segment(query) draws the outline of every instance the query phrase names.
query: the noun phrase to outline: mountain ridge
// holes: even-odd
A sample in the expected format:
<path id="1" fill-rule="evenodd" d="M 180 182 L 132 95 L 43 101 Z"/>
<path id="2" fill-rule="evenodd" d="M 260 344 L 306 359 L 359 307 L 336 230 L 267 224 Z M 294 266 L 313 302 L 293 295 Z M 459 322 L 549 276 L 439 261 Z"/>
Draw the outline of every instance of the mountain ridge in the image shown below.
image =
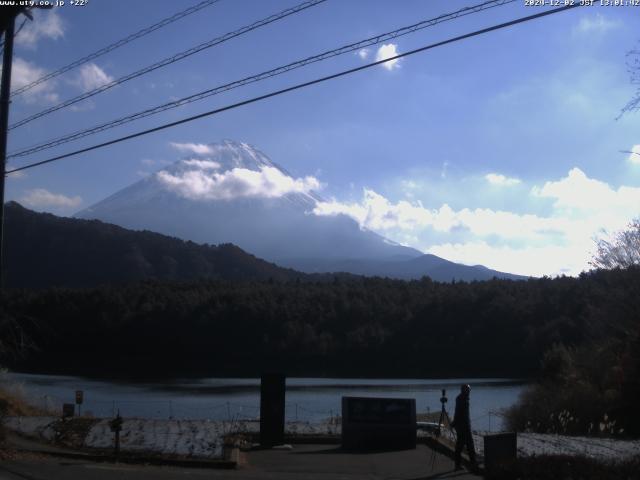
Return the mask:
<path id="1" fill-rule="evenodd" d="M 330 258 L 381 258 L 401 254 L 417 257 L 423 252 L 390 241 L 374 232 L 362 228 L 351 218 L 343 215 L 333 216 L 320 216 L 312 213 L 313 208 L 322 198 L 306 183 L 308 178 L 294 179 L 284 168 L 250 145 L 229 140 L 199 146 L 200 153 L 194 153 L 115 193 L 76 214 L 77 218 L 93 218 L 131 229 L 153 231 L 200 243 L 232 243 L 260 258 L 279 264 L 286 263 L 288 259 L 309 257 Z M 254 193 L 262 188 L 264 196 Z"/>
<path id="2" fill-rule="evenodd" d="M 232 280 L 270 280 L 287 281 L 314 277 L 272 264 L 245 252 L 238 247 L 230 244 L 212 245 L 201 245 L 149 231 L 131 231 L 118 226 L 99 221 L 60 217 L 47 213 L 34 212 L 15 202 L 8 202 L 5 206 L 5 277 L 9 286 L 18 288 L 22 287 L 41 288 L 54 286 L 71 287 L 91 287 L 103 284 L 120 284 L 142 280 L 158 280 L 187 281 L 202 278 Z"/>
<path id="3" fill-rule="evenodd" d="M 365 268 L 360 268 L 361 274 L 357 274 L 353 259 L 350 272 L 343 261 L 327 262 L 325 270 L 302 272 L 262 260 L 232 244 L 202 245 L 150 231 L 134 231 L 96 220 L 85 220 L 32 211 L 15 202 L 5 204 L 5 275 L 8 286 L 42 288 L 54 286 L 69 287 L 89 287 L 105 284 L 121 284 L 143 280 L 187 281 L 202 279 L 252 281 L 328 281 L 337 278 L 350 278 L 356 275 L 376 276 L 409 279 L 401 274 L 393 276 L 380 271 Z M 428 274 L 421 270 L 416 271 L 415 278 L 430 277 L 435 281 L 468 280 L 480 280 L 473 267 L 463 266 L 429 254 L 414 259 L 403 258 L 381 262 L 387 266 L 413 261 L 456 267 L 441 273 L 432 269 Z M 484 269 L 486 280 L 494 277 L 492 270 Z M 334 267 L 334 272 L 325 271 Z"/>
<path id="4" fill-rule="evenodd" d="M 314 189 L 320 185 L 313 177 L 296 178 L 258 149 L 245 143 L 225 140 L 208 144 L 187 144 L 193 153 L 77 213 L 78 218 L 94 218 L 135 230 L 148 230 L 199 243 L 231 243 L 258 257 L 282 266 L 307 273 L 347 272 L 358 275 L 379 276 L 410 280 L 428 276 L 437 281 L 466 280 L 486 280 L 495 277 L 521 280 L 527 277 L 492 270 L 485 267 L 461 265 L 399 244 L 361 226 L 348 215 L 318 215 L 313 210 L 323 199 Z"/>

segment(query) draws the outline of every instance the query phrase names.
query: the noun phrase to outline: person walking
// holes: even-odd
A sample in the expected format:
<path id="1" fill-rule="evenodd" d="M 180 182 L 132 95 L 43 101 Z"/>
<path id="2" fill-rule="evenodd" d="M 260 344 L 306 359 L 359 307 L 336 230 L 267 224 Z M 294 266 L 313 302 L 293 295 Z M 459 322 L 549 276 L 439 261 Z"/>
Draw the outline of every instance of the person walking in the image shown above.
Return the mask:
<path id="1" fill-rule="evenodd" d="M 471 387 L 467 384 L 461 386 L 461 393 L 456 397 L 456 401 L 454 419 L 451 425 L 455 429 L 456 433 L 455 462 L 456 471 L 461 469 L 461 459 L 462 449 L 466 446 L 468 455 L 473 467 L 474 472 L 478 469 L 471 428 L 469 408 L 469 401 Z"/>

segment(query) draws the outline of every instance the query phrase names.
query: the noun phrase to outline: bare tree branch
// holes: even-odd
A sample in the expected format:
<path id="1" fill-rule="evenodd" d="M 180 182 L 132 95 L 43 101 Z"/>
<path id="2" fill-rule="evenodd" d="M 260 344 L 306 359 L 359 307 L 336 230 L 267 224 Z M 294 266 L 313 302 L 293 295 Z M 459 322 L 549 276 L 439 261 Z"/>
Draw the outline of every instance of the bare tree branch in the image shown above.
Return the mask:
<path id="1" fill-rule="evenodd" d="M 610 240 L 604 239 L 600 239 L 596 240 L 597 250 L 591 261 L 589 262 L 592 267 L 605 269 L 626 268 L 635 265 L 640 265 L 640 217 L 631 221 L 626 229 L 613 235 Z"/>
<path id="2" fill-rule="evenodd" d="M 618 118 L 622 117 L 626 113 L 635 112 L 640 110 L 640 48 L 631 50 L 627 53 L 626 58 L 627 70 L 630 76 L 631 84 L 636 86 L 636 91 L 633 97 L 622 109 Z"/>

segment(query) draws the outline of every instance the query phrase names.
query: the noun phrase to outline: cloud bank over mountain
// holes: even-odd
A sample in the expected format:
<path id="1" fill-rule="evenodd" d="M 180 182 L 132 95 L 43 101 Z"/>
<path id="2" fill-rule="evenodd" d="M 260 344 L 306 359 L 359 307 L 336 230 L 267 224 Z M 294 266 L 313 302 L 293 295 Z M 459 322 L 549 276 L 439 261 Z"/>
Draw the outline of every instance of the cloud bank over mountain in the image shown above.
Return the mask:
<path id="1" fill-rule="evenodd" d="M 320 188 L 320 183 L 313 177 L 299 178 L 295 179 L 285 174 L 275 167 L 262 166 L 258 171 L 242 168 L 236 168 L 221 173 L 209 171 L 215 170 L 218 163 L 210 160 L 200 160 L 193 159 L 185 161 L 185 165 L 195 167 L 196 169 L 174 174 L 164 171 L 158 172 L 157 177 L 169 189 L 186 198 L 197 200 L 230 200 L 244 197 L 267 198 L 278 198 L 291 193 L 309 193 Z"/>
<path id="2" fill-rule="evenodd" d="M 500 208 L 485 206 L 472 208 L 443 202 L 429 205 L 420 199 L 420 185 L 414 181 L 405 182 L 405 198 L 396 199 L 364 186 L 361 197 L 346 201 L 335 198 L 324 198 L 318 193 L 327 187 L 317 176 L 293 176 L 258 150 L 245 143 L 224 141 L 217 143 L 171 143 L 172 148 L 188 156 L 84 211 L 80 216 L 97 218 L 131 228 L 144 228 L 206 243 L 231 242 L 263 258 L 306 271 L 319 271 L 332 258 L 331 268 L 342 268 L 360 273 L 383 271 L 348 263 L 353 260 L 390 258 L 396 255 L 414 257 L 426 252 L 465 265 L 482 265 L 498 271 L 534 276 L 565 274 L 576 275 L 587 269 L 594 247 L 594 237 L 622 229 L 636 215 L 640 199 L 640 187 L 623 186 L 615 187 L 591 177 L 576 166 L 559 178 L 532 183 L 494 171 L 477 178 L 477 188 L 495 196 L 517 196 L 518 201 Z"/>
<path id="3" fill-rule="evenodd" d="M 640 199 L 640 188 L 622 185 L 617 188 L 589 176 L 579 168 L 573 167 L 564 177 L 531 185 L 497 174 L 486 175 L 484 179 L 494 186 L 521 189 L 519 203 L 513 205 L 515 210 L 484 208 L 453 208 L 446 202 L 435 208 L 426 207 L 420 200 L 403 200 L 393 201 L 374 190 L 365 188 L 359 201 L 342 202 L 335 199 L 319 203 L 313 210 L 318 215 L 348 215 L 361 225 L 394 240 L 454 261 L 469 264 L 481 263 L 491 268 L 535 276 L 562 274 L 576 275 L 587 269 L 594 249 L 594 238 L 623 229 L 639 213 Z M 522 212 L 523 207 L 544 202 L 547 214 L 540 213 L 540 204 L 530 210 L 537 213 Z"/>
<path id="4" fill-rule="evenodd" d="M 232 243 L 259 257 L 290 267 L 311 271 L 323 271 L 329 261 L 402 258 L 420 257 L 420 251 L 402 246 L 363 227 L 347 215 L 331 217 L 314 215 L 313 209 L 322 199 L 317 192 L 323 185 L 317 178 L 310 176 L 296 178 L 256 149 L 246 144 L 227 140 L 209 145 L 173 143 L 173 147 L 189 156 L 168 166 L 79 213 L 78 217 L 98 219 L 132 229 L 146 229 L 201 243 Z"/>

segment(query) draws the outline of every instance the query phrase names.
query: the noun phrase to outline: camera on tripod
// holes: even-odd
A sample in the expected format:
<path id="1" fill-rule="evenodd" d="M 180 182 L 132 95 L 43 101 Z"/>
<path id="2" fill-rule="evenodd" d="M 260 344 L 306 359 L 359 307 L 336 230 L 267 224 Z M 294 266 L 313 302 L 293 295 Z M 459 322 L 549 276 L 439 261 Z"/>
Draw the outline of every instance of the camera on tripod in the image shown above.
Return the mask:
<path id="1" fill-rule="evenodd" d="M 440 399 L 441 405 L 441 412 L 436 431 L 436 436 L 440 436 L 442 432 L 442 428 L 444 425 L 445 418 L 450 426 L 450 422 L 445 406 L 448 400 L 445 389 L 441 389 L 442 395 Z"/>

